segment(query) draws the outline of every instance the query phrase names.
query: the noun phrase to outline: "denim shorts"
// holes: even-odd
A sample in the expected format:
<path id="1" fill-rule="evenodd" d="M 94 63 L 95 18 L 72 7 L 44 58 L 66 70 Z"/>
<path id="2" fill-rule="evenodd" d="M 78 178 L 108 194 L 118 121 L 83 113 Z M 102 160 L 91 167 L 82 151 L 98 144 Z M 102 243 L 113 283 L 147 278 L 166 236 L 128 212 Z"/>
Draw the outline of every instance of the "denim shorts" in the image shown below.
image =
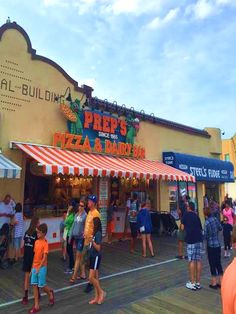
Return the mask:
<path id="1" fill-rule="evenodd" d="M 18 238 L 13 238 L 13 247 L 16 249 L 20 249 L 21 247 L 21 245 L 22 237 L 16 237 Z"/>
<path id="2" fill-rule="evenodd" d="M 36 273 L 36 268 L 32 268 L 31 273 L 31 285 L 36 285 L 40 288 L 42 288 L 46 286 L 47 285 L 46 282 L 47 266 L 41 266 L 38 273 Z"/>
<path id="3" fill-rule="evenodd" d="M 84 246 L 84 239 L 75 239 L 76 249 L 78 252 L 82 253 Z"/>

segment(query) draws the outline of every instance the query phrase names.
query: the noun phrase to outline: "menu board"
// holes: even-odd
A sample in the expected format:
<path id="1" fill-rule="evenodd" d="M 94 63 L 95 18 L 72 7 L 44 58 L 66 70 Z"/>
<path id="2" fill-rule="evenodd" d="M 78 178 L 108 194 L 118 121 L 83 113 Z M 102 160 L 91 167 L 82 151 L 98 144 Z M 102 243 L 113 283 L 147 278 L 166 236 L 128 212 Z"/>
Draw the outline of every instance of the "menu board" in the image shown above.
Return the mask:
<path id="1" fill-rule="evenodd" d="M 106 235 L 107 223 L 107 219 L 108 201 L 108 194 L 109 182 L 108 178 L 107 178 L 103 177 L 105 178 L 100 178 L 99 183 L 99 208 L 101 216 L 102 230 L 102 235 L 104 236 Z"/>

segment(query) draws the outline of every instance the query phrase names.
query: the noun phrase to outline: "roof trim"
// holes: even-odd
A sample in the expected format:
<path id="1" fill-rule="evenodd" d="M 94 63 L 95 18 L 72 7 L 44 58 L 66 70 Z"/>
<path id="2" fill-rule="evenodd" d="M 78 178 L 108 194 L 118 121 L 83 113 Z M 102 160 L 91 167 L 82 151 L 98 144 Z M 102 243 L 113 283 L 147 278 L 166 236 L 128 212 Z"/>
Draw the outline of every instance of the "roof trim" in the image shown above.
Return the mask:
<path id="1" fill-rule="evenodd" d="M 139 119 L 144 121 L 148 121 L 152 123 L 161 125 L 168 128 L 175 129 L 175 130 L 207 138 L 211 138 L 211 136 L 206 130 L 202 130 L 178 123 L 160 118 L 154 116 L 154 114 L 145 114 L 143 110 L 139 111 L 134 110 L 134 108 L 127 108 L 123 105 L 117 105 L 117 102 L 111 103 L 106 100 L 102 100 L 96 97 L 92 97 L 90 101 L 91 105 L 96 107 L 97 105 L 100 109 L 100 107 L 105 108 L 106 111 L 110 111 L 115 112 L 122 114 L 126 113 L 126 115 L 129 114 L 134 116 Z"/>
<path id="2" fill-rule="evenodd" d="M 29 37 L 25 30 L 15 22 L 11 22 L 13 23 L 7 23 L 3 24 L 0 28 L 0 42 L 1 40 L 4 32 L 10 29 L 14 29 L 21 33 L 26 41 L 28 49 L 28 53 L 30 53 L 32 57 L 32 60 L 37 60 L 42 61 L 52 66 L 56 69 L 73 85 L 74 85 L 75 90 L 79 92 L 85 93 L 87 97 L 91 96 L 91 94 L 93 90 L 91 87 L 84 85 L 81 87 L 79 86 L 77 81 L 76 81 L 70 76 L 68 74 L 64 69 L 55 62 L 48 58 L 43 56 L 39 55 L 36 54 L 36 50 L 32 48 L 32 45 Z M 90 91 L 90 96 L 89 94 Z"/>

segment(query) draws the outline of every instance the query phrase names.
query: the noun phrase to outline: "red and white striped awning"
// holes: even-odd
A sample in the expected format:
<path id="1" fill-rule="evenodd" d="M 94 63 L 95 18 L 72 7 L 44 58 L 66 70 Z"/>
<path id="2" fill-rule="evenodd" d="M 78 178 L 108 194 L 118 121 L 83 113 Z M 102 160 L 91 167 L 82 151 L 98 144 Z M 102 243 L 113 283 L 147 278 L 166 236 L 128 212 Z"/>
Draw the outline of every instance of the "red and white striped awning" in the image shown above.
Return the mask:
<path id="1" fill-rule="evenodd" d="M 47 146 L 43 146 L 33 144 L 19 143 L 15 142 L 14 145 L 38 162 L 40 166 L 43 166 L 43 172 L 48 175 L 59 174 L 90 176 L 110 176 L 132 178 L 161 179 L 167 181 L 167 180 L 174 181 L 188 181 L 195 182 L 195 178 L 192 176 L 186 173 L 157 161 L 153 161 L 145 159 L 140 160 L 128 158 L 120 158 L 111 156 L 85 153 L 74 151 L 64 150 L 59 148 Z"/>

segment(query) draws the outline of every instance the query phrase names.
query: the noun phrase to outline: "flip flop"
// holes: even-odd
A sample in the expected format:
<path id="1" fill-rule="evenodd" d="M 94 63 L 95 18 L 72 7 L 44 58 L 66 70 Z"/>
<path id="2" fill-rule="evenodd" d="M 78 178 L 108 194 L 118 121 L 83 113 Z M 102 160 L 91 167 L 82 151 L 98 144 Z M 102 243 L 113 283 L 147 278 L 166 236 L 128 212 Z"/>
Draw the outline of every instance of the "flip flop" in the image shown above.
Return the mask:
<path id="1" fill-rule="evenodd" d="M 69 281 L 70 283 L 74 284 L 76 280 L 75 278 L 71 277 Z M 78 279 L 78 278 L 77 277 L 77 279 Z"/>
<path id="2" fill-rule="evenodd" d="M 77 280 L 86 280 L 88 278 L 79 276 L 78 275 Z"/>
<path id="3" fill-rule="evenodd" d="M 104 290 L 103 294 L 103 298 L 99 301 L 96 303 L 99 305 L 103 304 L 105 300 L 107 294 Z"/>
<path id="4" fill-rule="evenodd" d="M 31 310 L 30 309 L 28 313 L 31 314 L 33 314 L 38 312 L 42 309 L 38 308 L 37 310 L 34 306 Z"/>
<path id="5" fill-rule="evenodd" d="M 95 299 L 93 299 L 88 302 L 90 305 L 97 304 L 99 302 Z"/>
<path id="6" fill-rule="evenodd" d="M 54 291 L 53 290 L 49 291 L 52 293 L 52 298 L 49 299 L 49 305 L 52 306 L 56 303 L 55 302 Z"/>

